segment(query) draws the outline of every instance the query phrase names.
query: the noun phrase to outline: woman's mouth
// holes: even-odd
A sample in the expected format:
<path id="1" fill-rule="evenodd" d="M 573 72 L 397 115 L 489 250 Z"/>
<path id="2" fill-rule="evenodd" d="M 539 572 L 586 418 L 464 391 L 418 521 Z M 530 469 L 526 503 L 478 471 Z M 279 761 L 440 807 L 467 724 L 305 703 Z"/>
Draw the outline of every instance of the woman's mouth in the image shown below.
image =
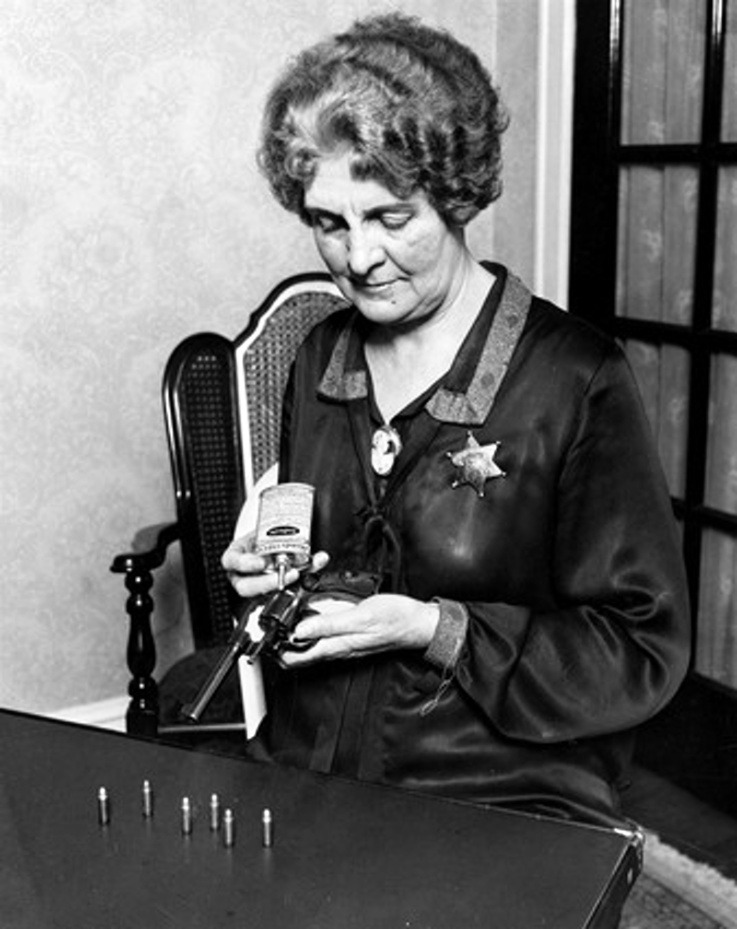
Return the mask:
<path id="1" fill-rule="evenodd" d="M 369 296 L 375 296 L 377 297 L 386 295 L 390 293 L 396 281 L 393 279 L 385 281 L 354 283 L 355 289 Z"/>

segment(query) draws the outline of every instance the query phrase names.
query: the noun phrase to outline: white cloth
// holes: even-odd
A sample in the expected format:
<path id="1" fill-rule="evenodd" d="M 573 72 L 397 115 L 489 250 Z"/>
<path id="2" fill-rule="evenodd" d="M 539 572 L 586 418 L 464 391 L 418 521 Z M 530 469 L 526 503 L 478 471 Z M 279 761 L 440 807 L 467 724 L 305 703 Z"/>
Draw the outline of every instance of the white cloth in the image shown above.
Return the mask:
<path id="1" fill-rule="evenodd" d="M 238 670 L 247 740 L 255 736 L 262 721 L 266 714 L 267 709 L 260 658 L 250 661 L 245 656 L 238 659 Z M 262 491 L 278 482 L 278 462 L 266 472 L 247 495 L 239 516 L 234 533 L 234 539 L 240 538 L 254 531 L 257 525 L 259 498 Z M 258 622 L 258 611 L 254 611 L 250 616 L 247 630 L 253 641 L 258 641 L 263 633 Z"/>

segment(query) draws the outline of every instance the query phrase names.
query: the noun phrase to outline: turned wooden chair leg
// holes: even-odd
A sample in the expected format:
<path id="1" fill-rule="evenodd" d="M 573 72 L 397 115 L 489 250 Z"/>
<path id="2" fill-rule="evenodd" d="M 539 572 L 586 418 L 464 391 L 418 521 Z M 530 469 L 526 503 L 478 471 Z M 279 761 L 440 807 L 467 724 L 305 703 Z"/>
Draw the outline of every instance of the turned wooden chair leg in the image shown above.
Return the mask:
<path id="1" fill-rule="evenodd" d="M 126 715 L 126 729 L 131 735 L 156 736 L 158 728 L 158 687 L 152 675 L 156 662 L 156 652 L 151 626 L 151 615 L 155 606 L 149 592 L 153 584 L 152 572 L 144 568 L 133 568 L 126 573 L 125 584 L 130 594 L 126 602 L 126 610 L 130 617 L 130 627 L 127 648 L 127 664 L 132 677 L 127 690 L 131 698 Z"/>

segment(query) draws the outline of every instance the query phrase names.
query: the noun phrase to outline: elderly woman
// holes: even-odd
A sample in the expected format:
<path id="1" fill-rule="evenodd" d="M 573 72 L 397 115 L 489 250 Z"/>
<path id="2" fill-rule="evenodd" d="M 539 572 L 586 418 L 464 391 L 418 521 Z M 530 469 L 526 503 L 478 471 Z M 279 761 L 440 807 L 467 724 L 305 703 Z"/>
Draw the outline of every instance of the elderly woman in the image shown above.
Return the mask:
<path id="1" fill-rule="evenodd" d="M 623 355 L 610 339 L 536 297 L 506 267 L 474 258 L 465 241 L 465 225 L 500 194 L 500 138 L 507 120 L 488 75 L 474 54 L 450 36 L 399 14 L 371 18 L 299 55 L 273 89 L 266 111 L 260 162 L 278 200 L 310 227 L 320 254 L 350 306 L 315 328 L 298 353 L 284 403 L 280 480 L 305 482 L 316 487 L 313 537 L 316 565 L 377 575 L 377 593 L 329 614 L 305 616 L 294 631 L 301 650 L 285 650 L 267 675 L 269 710 L 257 740 L 274 761 L 485 803 L 584 817 L 616 813 L 634 730 L 670 699 L 686 671 L 689 638 L 686 589 L 669 500 L 635 386 Z M 249 598 L 273 589 L 276 581 L 246 535 L 233 541 L 222 560 L 238 593 Z"/>

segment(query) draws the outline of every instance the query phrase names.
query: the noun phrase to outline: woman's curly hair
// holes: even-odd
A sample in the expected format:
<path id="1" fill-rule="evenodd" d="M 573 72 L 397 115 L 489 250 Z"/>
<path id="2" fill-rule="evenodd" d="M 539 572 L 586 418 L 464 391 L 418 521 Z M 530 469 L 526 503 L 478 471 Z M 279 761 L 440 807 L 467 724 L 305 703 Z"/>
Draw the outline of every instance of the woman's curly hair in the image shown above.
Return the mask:
<path id="1" fill-rule="evenodd" d="M 404 199 L 420 188 L 448 224 L 462 227 L 501 194 L 501 136 L 509 119 L 487 72 L 473 52 L 444 31 L 428 27 L 415 18 L 394 13 L 359 20 L 350 29 L 304 51 L 290 65 L 270 93 L 264 115 L 259 164 L 280 204 L 310 222 L 303 209 L 304 192 L 313 178 L 319 158 L 349 150 L 354 177 L 379 181 L 396 196 Z"/>

